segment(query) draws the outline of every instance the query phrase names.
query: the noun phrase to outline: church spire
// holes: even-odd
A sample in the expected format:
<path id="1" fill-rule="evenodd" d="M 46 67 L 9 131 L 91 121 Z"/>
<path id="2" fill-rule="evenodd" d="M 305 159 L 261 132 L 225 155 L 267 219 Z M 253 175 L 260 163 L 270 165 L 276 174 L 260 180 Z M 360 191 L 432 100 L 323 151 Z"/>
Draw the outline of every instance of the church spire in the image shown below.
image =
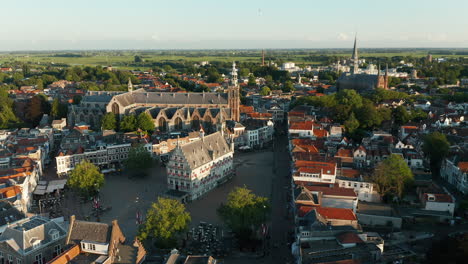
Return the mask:
<path id="1" fill-rule="evenodd" d="M 238 79 L 236 65 L 234 61 L 233 62 L 232 66 L 231 79 L 231 83 L 233 86 L 237 86 L 238 84 Z"/>
<path id="2" fill-rule="evenodd" d="M 359 65 L 358 58 L 357 40 L 357 35 L 356 33 L 354 42 L 353 53 L 351 58 L 352 64 L 353 62 L 352 69 L 352 74 L 357 74 L 358 72 Z"/>
<path id="3" fill-rule="evenodd" d="M 358 56 L 357 41 L 357 33 L 355 36 L 353 51 L 352 58 L 350 58 L 354 61 L 357 61 L 358 60 Z"/>
<path id="4" fill-rule="evenodd" d="M 128 83 L 128 92 L 132 92 L 133 90 L 133 85 L 131 81 L 131 79 L 129 76 Z"/>

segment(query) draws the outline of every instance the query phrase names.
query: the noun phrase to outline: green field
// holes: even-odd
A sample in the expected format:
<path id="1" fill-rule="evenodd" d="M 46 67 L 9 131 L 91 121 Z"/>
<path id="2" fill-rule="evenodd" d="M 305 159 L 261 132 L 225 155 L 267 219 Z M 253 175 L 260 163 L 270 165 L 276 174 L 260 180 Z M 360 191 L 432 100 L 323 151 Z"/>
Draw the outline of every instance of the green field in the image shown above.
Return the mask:
<path id="1" fill-rule="evenodd" d="M 0 64 L 19 62 L 23 62 L 42 65 L 55 64 L 81 65 L 92 66 L 100 65 L 105 66 L 110 65 L 121 68 L 135 68 L 135 65 L 131 65 L 134 61 L 134 56 L 137 55 L 141 56 L 147 65 L 138 68 L 143 68 L 150 67 L 151 63 L 172 62 L 195 62 L 207 61 L 211 62 L 215 61 L 226 62 L 232 61 L 243 62 L 261 62 L 261 50 L 208 50 L 192 51 L 178 50 L 168 51 L 95 51 L 45 52 L 34 52 L 0 53 Z M 334 50 L 331 49 L 327 50 L 266 50 L 266 61 L 271 60 L 277 62 L 291 61 L 296 63 L 309 65 L 326 64 L 326 58 L 331 57 L 349 58 L 351 54 L 351 50 L 340 49 Z M 468 51 L 464 50 L 434 50 L 433 54 L 431 50 L 423 49 L 362 49 L 359 54 L 361 58 L 371 57 L 376 58 L 401 56 L 402 57 L 425 57 L 428 53 L 432 53 L 434 57 L 468 57 Z"/>

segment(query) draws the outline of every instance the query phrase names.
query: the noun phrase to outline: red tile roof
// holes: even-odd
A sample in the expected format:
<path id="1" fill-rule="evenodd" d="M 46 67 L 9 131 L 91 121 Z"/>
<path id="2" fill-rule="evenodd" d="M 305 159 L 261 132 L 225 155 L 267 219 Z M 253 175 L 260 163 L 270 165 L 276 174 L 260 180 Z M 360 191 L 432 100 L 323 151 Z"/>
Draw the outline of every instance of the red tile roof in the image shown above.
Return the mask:
<path id="1" fill-rule="evenodd" d="M 335 155 L 335 157 L 353 157 L 353 154 L 351 150 L 349 149 L 340 148 Z"/>
<path id="2" fill-rule="evenodd" d="M 327 130 L 323 129 L 314 129 L 313 133 L 314 135 L 315 136 L 319 138 L 328 137 L 328 135 L 329 135 Z"/>
<path id="3" fill-rule="evenodd" d="M 333 261 L 329 262 L 325 262 L 317 263 L 318 264 L 361 264 L 361 261 L 356 259 L 347 259 L 345 260 Z"/>
<path id="4" fill-rule="evenodd" d="M 310 161 L 299 160 L 295 162 L 295 166 L 297 169 L 304 168 L 312 168 L 320 170 L 323 170 L 325 173 L 327 170 L 331 172 L 326 174 L 335 174 L 336 163 L 329 162 L 311 161 Z"/>
<path id="5" fill-rule="evenodd" d="M 356 233 L 352 232 L 346 232 L 342 233 L 337 236 L 337 240 L 342 244 L 359 243 L 363 243 L 363 241 Z"/>
<path id="6" fill-rule="evenodd" d="M 21 193 L 21 188 L 18 186 L 10 186 L 12 187 L 8 187 L 1 189 L 0 190 L 0 197 L 4 199 L 14 197 Z"/>
<path id="7" fill-rule="evenodd" d="M 299 122 L 291 122 L 290 127 L 289 129 L 300 130 L 312 130 L 316 124 L 312 121 L 303 121 Z"/>
<path id="8" fill-rule="evenodd" d="M 348 220 L 353 221 L 357 221 L 357 218 L 352 209 L 339 208 L 323 207 L 319 207 L 315 209 L 318 214 L 319 214 L 326 219 Z"/>
<path id="9" fill-rule="evenodd" d="M 458 168 L 463 172 L 465 173 L 468 172 L 468 162 L 459 162 L 458 164 Z"/>
<path id="10" fill-rule="evenodd" d="M 315 208 L 317 207 L 310 206 L 306 206 L 302 205 L 297 208 L 297 213 L 299 217 L 304 217 L 304 216 Z"/>
<path id="11" fill-rule="evenodd" d="M 239 108 L 240 113 L 250 113 L 254 112 L 254 107 L 252 106 L 247 106 L 241 105 Z"/>
<path id="12" fill-rule="evenodd" d="M 354 178 L 358 178 L 360 176 L 360 172 L 358 170 L 346 168 L 342 168 L 341 171 L 341 173 L 343 177 Z"/>
<path id="13" fill-rule="evenodd" d="M 432 194 L 435 198 L 435 202 L 446 203 L 452 203 L 453 201 L 452 197 L 450 195 L 446 194 Z M 426 201 L 430 201 L 428 199 L 429 194 L 427 193 L 425 193 L 424 196 Z"/>
<path id="14" fill-rule="evenodd" d="M 263 113 L 254 112 L 250 113 L 247 113 L 247 116 L 251 118 L 272 118 L 272 114 L 270 113 Z"/>
<path id="15" fill-rule="evenodd" d="M 356 198 L 357 196 L 353 189 L 349 188 L 343 188 L 338 186 L 338 184 L 334 184 L 333 187 L 326 186 L 310 185 L 310 182 L 299 181 L 295 181 L 296 186 L 297 185 L 302 185 L 308 189 L 309 191 L 316 192 L 322 192 L 324 196 L 325 195 L 334 196 L 351 197 Z"/>

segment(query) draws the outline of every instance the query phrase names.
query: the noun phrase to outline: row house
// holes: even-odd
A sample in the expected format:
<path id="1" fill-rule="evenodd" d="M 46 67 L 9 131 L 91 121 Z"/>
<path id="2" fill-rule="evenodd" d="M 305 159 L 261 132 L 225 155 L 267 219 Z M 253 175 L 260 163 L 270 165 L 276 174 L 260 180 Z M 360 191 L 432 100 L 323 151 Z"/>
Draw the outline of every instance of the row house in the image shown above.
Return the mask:
<path id="1" fill-rule="evenodd" d="M 336 163 L 331 162 L 311 161 L 304 161 L 300 160 L 295 162 L 293 172 L 293 180 L 296 181 L 312 182 L 323 183 L 335 183 L 337 167 Z"/>
<path id="2" fill-rule="evenodd" d="M 459 191 L 464 194 L 468 194 L 468 161 L 462 161 L 460 156 L 454 155 L 450 157 L 443 160 L 441 167 L 440 172 L 441 177 L 456 188 Z"/>
<path id="3" fill-rule="evenodd" d="M 170 159 L 167 165 L 167 179 L 168 189 L 186 192 L 188 195 L 188 199 L 193 200 L 201 196 L 227 180 L 234 172 L 233 162 L 234 142 L 228 143 L 221 132 L 217 132 L 207 136 L 201 135 L 201 139 L 182 145 L 178 145 L 171 154 Z"/>
<path id="4" fill-rule="evenodd" d="M 461 123 L 465 121 L 465 117 L 464 115 L 454 114 L 450 114 L 446 115 L 443 115 L 432 125 L 439 128 L 442 127 L 447 127 L 460 126 Z"/>
<path id="5" fill-rule="evenodd" d="M 8 166 L 4 167 L 0 170 L 0 199 L 11 202 L 17 209 L 23 212 L 28 212 L 32 204 L 32 194 L 37 185 L 39 179 L 42 174 L 40 167 L 35 161 L 29 158 L 21 157 L 8 158 Z"/>
<path id="6" fill-rule="evenodd" d="M 44 264 L 63 252 L 64 242 L 67 236 L 67 232 L 61 223 L 39 216 L 34 216 L 29 218 L 26 218 L 8 226 L 0 236 L 0 262 L 5 263 L 28 264 L 26 263 L 37 264 Z"/>
<path id="7" fill-rule="evenodd" d="M 242 122 L 245 127 L 244 134 L 244 145 L 251 147 L 249 148 L 261 147 L 266 144 L 273 140 L 274 130 L 274 125 L 273 121 L 269 120 L 248 119 Z"/>
<path id="8" fill-rule="evenodd" d="M 433 184 L 427 187 L 421 187 L 417 188 L 417 192 L 423 209 L 425 210 L 434 211 L 447 212 L 450 216 L 454 216 L 455 206 L 455 199 L 446 189 L 435 184 Z"/>
<path id="9" fill-rule="evenodd" d="M 123 233 L 116 219 L 111 224 L 78 220 L 72 214 L 68 227 L 67 234 L 62 246 L 63 250 L 46 264 L 101 263 L 111 264 L 116 263 L 133 263 L 138 264 L 143 263 L 146 257 L 146 250 L 137 238 L 133 243 L 129 243 Z"/>
<path id="10" fill-rule="evenodd" d="M 344 188 L 339 186 L 338 184 L 320 185 L 309 182 L 299 181 L 294 181 L 296 186 L 302 186 L 312 193 L 317 195 L 320 197 L 318 206 L 324 207 L 343 208 L 350 209 L 356 211 L 358 203 L 358 199 L 356 194 L 353 189 Z"/>
<path id="11" fill-rule="evenodd" d="M 84 160 L 88 160 L 95 165 L 101 168 L 110 168 L 118 164 L 120 164 L 128 158 L 128 154 L 131 147 L 131 143 L 127 143 L 123 144 L 109 145 L 104 145 L 98 146 L 98 149 L 94 150 L 89 150 L 85 151 L 82 147 L 73 152 L 70 150 L 65 153 L 61 151 L 56 158 L 57 170 L 57 174 L 61 175 L 66 174 L 73 170 L 77 164 Z"/>
<path id="12" fill-rule="evenodd" d="M 170 154 L 170 152 L 176 148 L 178 144 L 183 145 L 192 141 L 190 137 L 188 136 L 186 137 L 174 139 L 169 138 L 166 140 L 162 140 L 158 142 L 153 144 L 149 143 L 147 144 L 149 149 L 148 149 L 150 153 L 151 153 L 153 157 L 162 159 Z"/>

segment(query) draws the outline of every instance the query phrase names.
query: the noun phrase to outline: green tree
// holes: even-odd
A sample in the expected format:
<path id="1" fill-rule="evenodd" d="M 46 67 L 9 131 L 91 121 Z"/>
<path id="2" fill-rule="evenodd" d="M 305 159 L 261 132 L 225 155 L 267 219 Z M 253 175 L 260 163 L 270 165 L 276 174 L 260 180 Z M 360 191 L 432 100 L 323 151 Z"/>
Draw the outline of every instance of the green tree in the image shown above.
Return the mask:
<path id="1" fill-rule="evenodd" d="M 55 99 L 54 99 L 52 104 L 51 107 L 50 113 L 53 118 L 56 119 L 60 118 L 64 118 L 67 116 L 68 108 L 66 104 L 62 104 L 57 98 Z"/>
<path id="2" fill-rule="evenodd" d="M 262 87 L 262 88 L 260 92 L 260 95 L 265 96 L 269 95 L 271 92 L 270 88 L 266 86 Z"/>
<path id="3" fill-rule="evenodd" d="M 382 117 L 375 107 L 372 103 L 367 103 L 363 105 L 361 105 L 363 106 L 356 110 L 356 115 L 360 123 L 362 128 L 368 129 L 372 129 L 380 125 L 382 121 Z"/>
<path id="4" fill-rule="evenodd" d="M 396 124 L 401 125 L 405 124 L 410 120 L 410 116 L 407 110 L 403 106 L 399 106 L 393 110 L 393 116 Z"/>
<path id="5" fill-rule="evenodd" d="M 42 118 L 43 114 L 49 114 L 50 112 L 50 105 L 47 99 L 44 95 L 37 95 L 33 97 L 29 103 L 26 115 L 26 117 L 33 127 L 37 126 Z"/>
<path id="6" fill-rule="evenodd" d="M 376 183 L 379 194 L 383 196 L 388 195 L 393 195 L 401 198 L 406 187 L 411 184 L 414 180 L 414 176 L 410 169 L 405 161 L 402 156 L 395 154 L 391 154 L 388 158 L 378 164 L 374 172 L 373 179 L 374 183 Z"/>
<path id="7" fill-rule="evenodd" d="M 255 86 L 257 85 L 255 76 L 252 74 L 251 73 L 248 77 L 248 86 Z"/>
<path id="8" fill-rule="evenodd" d="M 186 210 L 185 206 L 177 200 L 159 197 L 156 203 L 152 204 L 146 215 L 146 221 L 139 227 L 138 238 L 142 241 L 155 240 L 157 246 L 161 248 L 171 248 L 177 245 L 177 236 L 187 230 L 189 224 L 191 220 L 191 216 Z"/>
<path id="9" fill-rule="evenodd" d="M 145 170 L 151 167 L 153 162 L 151 155 L 142 145 L 138 145 L 131 148 L 129 152 L 128 157 L 124 162 L 124 165 L 126 169 L 136 175 L 143 176 L 145 175 Z"/>
<path id="10" fill-rule="evenodd" d="M 288 93 L 294 91 L 295 89 L 292 82 L 288 80 L 288 81 L 285 82 L 283 86 L 283 90 L 282 88 L 283 92 L 284 92 Z"/>
<path id="11" fill-rule="evenodd" d="M 101 126 L 102 130 L 116 130 L 117 124 L 116 118 L 115 114 L 111 113 L 107 113 L 102 117 L 101 122 Z"/>
<path id="12" fill-rule="evenodd" d="M 252 191 L 244 187 L 238 187 L 231 191 L 228 195 L 226 204 L 222 204 L 218 209 L 218 213 L 227 226 L 232 230 L 241 241 L 249 240 L 254 238 L 253 235 L 255 230 L 258 230 L 259 226 L 267 220 L 270 212 L 270 205 L 267 198 L 255 195 Z"/>
<path id="13" fill-rule="evenodd" d="M 248 68 L 241 68 L 239 71 L 239 76 L 244 77 L 248 76 L 250 72 Z"/>
<path id="14" fill-rule="evenodd" d="M 351 113 L 350 117 L 344 123 L 345 128 L 348 133 L 352 134 L 358 129 L 360 125 L 358 120 L 356 118 L 354 113 Z"/>
<path id="15" fill-rule="evenodd" d="M 141 63 L 143 61 L 141 57 L 142 56 L 137 55 L 135 56 L 134 57 L 134 62 L 137 63 Z"/>
<path id="16" fill-rule="evenodd" d="M 82 96 L 78 95 L 74 95 L 76 96 L 73 96 L 73 104 L 77 105 L 80 104 L 81 100 L 82 100 Z"/>
<path id="17" fill-rule="evenodd" d="M 71 171 L 67 184 L 72 188 L 79 191 L 85 197 L 89 197 L 96 194 L 99 189 L 104 185 L 104 176 L 99 170 L 97 166 L 86 160 L 83 160 Z"/>
<path id="18" fill-rule="evenodd" d="M 22 67 L 22 72 L 25 77 L 26 77 L 30 76 L 31 72 L 30 73 L 30 68 L 28 64 L 23 64 Z"/>
<path id="19" fill-rule="evenodd" d="M 120 123 L 120 130 L 126 132 L 135 131 L 137 128 L 137 121 L 134 115 L 127 115 L 123 117 L 121 122 Z"/>
<path id="20" fill-rule="evenodd" d="M 433 173 L 439 174 L 438 173 L 442 162 L 448 154 L 450 145 L 445 135 L 439 132 L 434 132 L 424 137 L 423 148 L 423 152 L 430 158 L 430 163 Z"/>
<path id="21" fill-rule="evenodd" d="M 355 90 L 351 89 L 340 90 L 336 95 L 336 100 L 338 104 L 346 105 L 354 109 L 361 107 L 363 104 L 363 100 L 362 98 Z"/>
<path id="22" fill-rule="evenodd" d="M 143 112 L 139 114 L 137 120 L 137 127 L 147 132 L 152 131 L 156 128 L 155 127 L 152 117 L 147 112 Z"/>

